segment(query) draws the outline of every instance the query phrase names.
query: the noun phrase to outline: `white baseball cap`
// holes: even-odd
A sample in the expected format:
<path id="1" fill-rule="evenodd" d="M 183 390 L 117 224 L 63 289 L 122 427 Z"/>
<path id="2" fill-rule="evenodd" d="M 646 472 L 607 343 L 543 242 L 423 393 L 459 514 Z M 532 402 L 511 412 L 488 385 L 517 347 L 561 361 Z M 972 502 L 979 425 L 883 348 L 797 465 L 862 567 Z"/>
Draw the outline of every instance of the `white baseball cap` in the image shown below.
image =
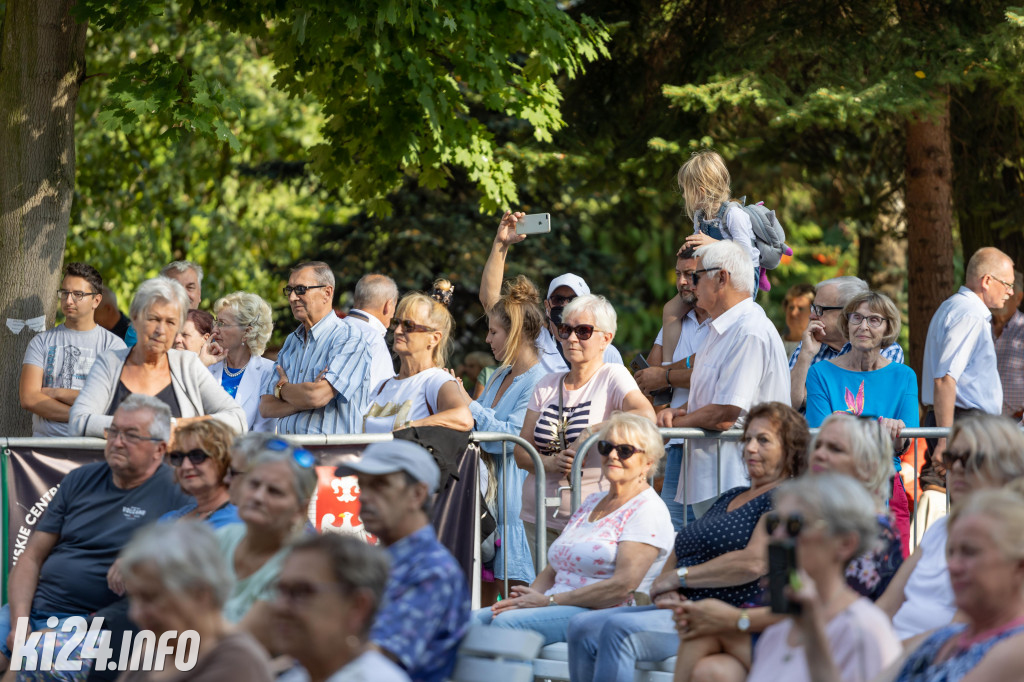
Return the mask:
<path id="1" fill-rule="evenodd" d="M 359 474 L 380 475 L 404 471 L 420 482 L 426 483 L 431 494 L 436 492 L 440 482 L 440 471 L 432 455 L 422 446 L 407 440 L 397 439 L 389 442 L 381 442 L 368 445 L 360 458 L 345 462 L 336 467 L 335 476 L 346 476 Z"/>
<path id="2" fill-rule="evenodd" d="M 577 296 L 588 295 L 592 292 L 583 278 L 573 273 L 565 273 L 555 278 L 550 282 L 547 295 L 549 299 L 556 289 L 561 286 L 568 286 Z"/>

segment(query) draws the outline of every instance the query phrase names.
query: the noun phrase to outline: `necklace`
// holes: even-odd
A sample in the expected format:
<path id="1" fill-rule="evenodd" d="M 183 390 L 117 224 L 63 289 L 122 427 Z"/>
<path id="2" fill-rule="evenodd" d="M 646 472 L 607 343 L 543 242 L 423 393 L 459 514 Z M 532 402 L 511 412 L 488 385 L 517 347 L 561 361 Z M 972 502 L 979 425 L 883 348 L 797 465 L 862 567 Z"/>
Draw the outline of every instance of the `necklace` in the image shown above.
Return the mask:
<path id="1" fill-rule="evenodd" d="M 233 370 L 225 363 L 223 370 L 225 374 L 229 377 L 234 378 L 242 374 L 245 370 L 245 366 L 242 367 L 236 370 Z"/>

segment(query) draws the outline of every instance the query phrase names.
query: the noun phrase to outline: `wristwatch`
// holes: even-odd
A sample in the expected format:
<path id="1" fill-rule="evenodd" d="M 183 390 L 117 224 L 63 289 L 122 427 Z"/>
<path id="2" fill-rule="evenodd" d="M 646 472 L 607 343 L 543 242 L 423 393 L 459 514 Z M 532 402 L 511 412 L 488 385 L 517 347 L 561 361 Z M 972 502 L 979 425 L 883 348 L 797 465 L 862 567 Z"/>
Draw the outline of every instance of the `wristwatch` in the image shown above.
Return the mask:
<path id="1" fill-rule="evenodd" d="M 678 568 L 676 572 L 679 582 L 679 586 L 682 588 L 686 588 L 686 577 L 688 574 L 688 567 L 684 567 Z"/>
<path id="2" fill-rule="evenodd" d="M 549 595 L 549 601 L 547 605 L 548 606 L 558 605 L 556 603 L 554 595 Z"/>
<path id="3" fill-rule="evenodd" d="M 737 621 L 737 627 L 740 632 L 746 632 L 749 630 L 751 623 L 748 612 L 745 608 L 740 610 L 740 615 Z"/>

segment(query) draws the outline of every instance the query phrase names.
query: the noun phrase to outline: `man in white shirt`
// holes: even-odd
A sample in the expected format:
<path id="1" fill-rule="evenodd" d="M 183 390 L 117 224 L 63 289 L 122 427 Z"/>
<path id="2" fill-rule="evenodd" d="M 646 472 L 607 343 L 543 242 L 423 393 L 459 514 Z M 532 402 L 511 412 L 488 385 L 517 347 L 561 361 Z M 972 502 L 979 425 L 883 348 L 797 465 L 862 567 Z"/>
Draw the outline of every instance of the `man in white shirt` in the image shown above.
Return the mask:
<path id="1" fill-rule="evenodd" d="M 685 246 L 678 251 L 676 267 L 676 288 L 684 304 L 690 309 L 682 319 L 678 340 L 672 353 L 666 359 L 663 349 L 664 328 L 660 330 L 648 358 L 649 368 L 638 371 L 634 376 L 639 386 L 647 395 L 665 388 L 672 388 L 672 397 L 668 407 L 677 408 L 684 406 L 688 401 L 691 375 L 693 371 L 693 357 L 702 346 L 708 334 L 710 318 L 704 309 L 696 305 L 696 298 L 691 280 L 693 273 L 699 266 L 694 253 L 695 248 Z M 683 527 L 687 512 L 683 505 L 675 501 L 685 442 L 681 439 L 669 440 L 666 457 L 664 478 L 661 496 L 670 512 L 674 528 L 678 531 Z"/>
<path id="2" fill-rule="evenodd" d="M 750 407 L 763 402 L 774 401 L 790 404 L 790 374 L 782 340 L 774 325 L 752 298 L 756 285 L 747 252 L 733 241 L 721 241 L 697 249 L 697 267 L 690 276 L 698 304 L 711 317 L 710 330 L 694 361 L 688 403 L 684 407 L 666 409 L 658 414 L 658 426 L 663 427 L 690 427 L 718 431 L 742 427 Z M 721 442 L 720 463 L 716 439 L 691 440 L 691 453 L 683 468 L 684 473 L 675 501 L 692 505 L 697 516 L 705 512 L 723 491 L 747 483 L 737 442 Z"/>
<path id="3" fill-rule="evenodd" d="M 591 290 L 583 278 L 572 273 L 565 273 L 550 281 L 544 305 L 548 322 L 536 341 L 540 362 L 547 373 L 564 373 L 570 371 L 556 334 L 561 321 L 562 310 L 569 302 L 578 296 L 590 294 Z M 524 213 L 506 211 L 500 223 L 482 275 L 479 298 L 486 314 L 499 298 L 509 245 L 524 241 L 528 235 L 516 234 L 516 223 L 524 217 Z M 610 343 L 604 353 L 604 362 L 623 364 L 621 353 Z"/>
<path id="4" fill-rule="evenodd" d="M 991 326 L 992 310 L 1002 308 L 1014 291 L 1014 266 L 1009 256 L 992 246 L 977 250 L 968 263 L 965 275 L 965 285 L 941 305 L 931 319 L 926 339 L 921 385 L 921 401 L 927 410 L 923 426 L 951 427 L 957 414 L 972 411 L 1001 415 L 1003 399 Z M 920 476 L 922 488 L 941 491 L 945 490 L 945 469 L 942 464 L 942 454 L 946 446 L 946 438 L 930 440 Z"/>
<path id="5" fill-rule="evenodd" d="M 95 322 L 94 314 L 102 299 L 102 279 L 98 271 L 86 264 L 76 262 L 67 264 L 58 297 L 65 322 L 34 337 L 30 342 L 24 358 L 19 385 L 19 395 L 21 407 L 33 413 L 33 437 L 69 436 L 68 423 L 70 407 L 75 401 L 96 358 L 105 351 L 125 349 L 125 343 L 117 336 Z"/>
<path id="6" fill-rule="evenodd" d="M 369 274 L 364 276 L 357 282 L 354 293 L 353 308 L 348 312 L 345 321 L 364 338 L 369 347 L 371 356 L 370 387 L 372 391 L 385 380 L 396 375 L 394 363 L 385 339 L 386 334 L 397 306 L 398 296 L 398 287 L 392 279 L 382 274 Z"/>

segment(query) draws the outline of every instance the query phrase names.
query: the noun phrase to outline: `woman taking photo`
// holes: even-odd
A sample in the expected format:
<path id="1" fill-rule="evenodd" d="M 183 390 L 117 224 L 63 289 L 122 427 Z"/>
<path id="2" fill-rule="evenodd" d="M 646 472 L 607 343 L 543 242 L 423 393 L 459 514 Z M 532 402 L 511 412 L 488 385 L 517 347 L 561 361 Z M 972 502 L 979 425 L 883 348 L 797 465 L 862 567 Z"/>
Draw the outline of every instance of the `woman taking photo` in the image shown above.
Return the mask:
<path id="1" fill-rule="evenodd" d="M 558 331 L 564 355 L 570 369 L 565 374 L 548 374 L 536 385 L 527 410 L 520 436 L 534 445 L 543 456 L 546 478 L 546 497 L 560 497 L 561 502 L 553 518 L 547 517 L 548 547 L 570 518 L 570 494 L 566 488 L 577 448 L 616 411 L 629 412 L 654 421 L 655 415 L 652 406 L 640 390 L 629 371 L 622 365 L 604 363 L 604 352 L 614 337 L 616 329 L 616 314 L 610 303 L 602 297 L 588 294 L 574 299 L 564 309 Z M 524 483 L 521 516 L 529 538 L 535 537 L 536 505 L 532 458 L 518 445 L 514 451 L 517 466 L 529 473 Z M 595 448 L 584 454 L 581 499 L 605 489 L 601 477 L 601 460 Z"/>
<path id="2" fill-rule="evenodd" d="M 543 635 L 547 644 L 566 640 L 566 628 L 571 617 L 590 610 L 632 605 L 634 591 L 646 592 L 668 553 L 673 535 L 671 520 L 666 507 L 649 483 L 665 451 L 659 432 L 649 419 L 618 412 L 602 426 L 598 448 L 602 460 L 601 471 L 608 484 L 608 491 L 591 494 L 573 515 L 548 553 L 549 564 L 530 586 L 513 586 L 511 597 L 475 613 L 477 621 L 499 627 L 534 630 Z"/>
<path id="3" fill-rule="evenodd" d="M 841 682 L 867 682 L 899 657 L 901 648 L 886 614 L 847 585 L 844 571 L 850 560 L 869 551 L 876 538 L 875 504 L 861 483 L 841 474 L 824 474 L 786 483 L 776 493 L 775 510 L 766 518 L 774 540 L 794 542 L 797 569 L 795 578 L 789 580 L 799 588 L 789 591 L 790 597 L 801 605 L 802 612 L 766 629 L 758 640 L 747 682 L 822 682 L 822 677 L 816 671 L 824 664 Z M 676 672 L 676 681 L 689 680 Z"/>
<path id="4" fill-rule="evenodd" d="M 224 423 L 237 433 L 246 431 L 245 413 L 216 382 L 195 353 L 171 349 L 176 336 L 184 323 L 189 299 L 180 283 L 165 277 L 156 277 L 141 284 L 130 306 L 131 319 L 138 334 L 138 342 L 130 349 L 106 352 L 98 357 L 70 413 L 71 432 L 83 436 L 102 437 L 105 429 L 110 426 L 113 413 L 123 400 L 134 392 L 157 397 L 169 406 L 176 428 L 197 420 L 213 418 Z"/>
<path id="5" fill-rule="evenodd" d="M 701 600 L 719 600 L 738 609 L 758 603 L 762 590 L 759 579 L 767 573 L 766 556 L 767 535 L 762 518 L 772 507 L 772 489 L 801 472 L 810 438 L 806 423 L 800 414 L 785 404 L 773 402 L 754 406 L 747 415 L 742 442 L 742 454 L 751 485 L 726 490 L 703 517 L 683 528 L 676 536 L 674 556 L 670 557 L 652 588 L 656 606 L 584 614 L 573 619 L 569 629 L 571 679 L 577 681 L 630 679 L 637 660 L 658 661 L 671 657 L 679 647 L 672 611 L 684 599 L 697 603 Z M 734 631 L 739 618 L 732 621 Z"/>
<path id="6" fill-rule="evenodd" d="M 245 411 L 248 430 L 272 432 L 276 430 L 277 419 L 261 417 L 259 410 L 262 388 L 268 377 L 274 373 L 274 361 L 261 357 L 273 330 L 272 316 L 269 305 L 257 295 L 244 292 L 235 292 L 216 301 L 214 308 L 216 318 L 212 339 L 219 351 L 220 360 L 209 367 L 209 371 L 225 390 Z"/>
<path id="7" fill-rule="evenodd" d="M 486 385 L 480 397 L 469 404 L 476 430 L 497 432 L 518 435 L 522 428 L 528 405 L 536 385 L 545 374 L 543 367 L 539 362 L 536 341 L 545 322 L 539 306 L 539 294 L 534 284 L 521 274 L 504 285 L 502 296 L 488 312 L 488 333 L 486 339 L 499 366 Z M 497 508 L 497 532 L 502 544 L 496 551 L 493 567 L 494 582 L 484 582 L 482 588 L 488 593 L 481 597 L 483 605 L 494 603 L 499 592 L 499 582 L 505 579 L 518 584 L 530 584 L 536 576 L 530 558 L 529 541 L 520 518 L 523 483 L 527 473 L 516 466 L 514 459 L 504 457 L 502 443 L 481 443 L 480 447 L 493 461 L 495 500 Z"/>
<path id="8" fill-rule="evenodd" d="M 269 652 L 275 653 L 274 637 L 271 630 L 269 601 L 290 541 L 301 532 L 307 517 L 309 502 L 317 486 L 314 455 L 279 438 L 265 443 L 262 449 L 250 458 L 248 470 L 242 479 L 237 503 L 239 516 L 244 523 L 225 526 L 217 532 L 218 541 L 235 585 L 224 605 L 225 618 L 257 638 Z"/>
<path id="9" fill-rule="evenodd" d="M 421 292 L 408 293 L 399 301 L 393 321 L 394 335 L 392 350 L 400 359 L 399 375 L 388 379 L 371 392 L 371 404 L 364 419 L 364 433 L 388 432 L 414 426 L 440 426 L 466 432 L 473 428 L 473 418 L 468 406 L 470 402 L 457 384 L 458 380 L 444 369 L 451 349 L 451 334 L 454 328 L 454 321 L 448 309 L 453 289 L 448 280 L 436 280 L 431 296 Z"/>

